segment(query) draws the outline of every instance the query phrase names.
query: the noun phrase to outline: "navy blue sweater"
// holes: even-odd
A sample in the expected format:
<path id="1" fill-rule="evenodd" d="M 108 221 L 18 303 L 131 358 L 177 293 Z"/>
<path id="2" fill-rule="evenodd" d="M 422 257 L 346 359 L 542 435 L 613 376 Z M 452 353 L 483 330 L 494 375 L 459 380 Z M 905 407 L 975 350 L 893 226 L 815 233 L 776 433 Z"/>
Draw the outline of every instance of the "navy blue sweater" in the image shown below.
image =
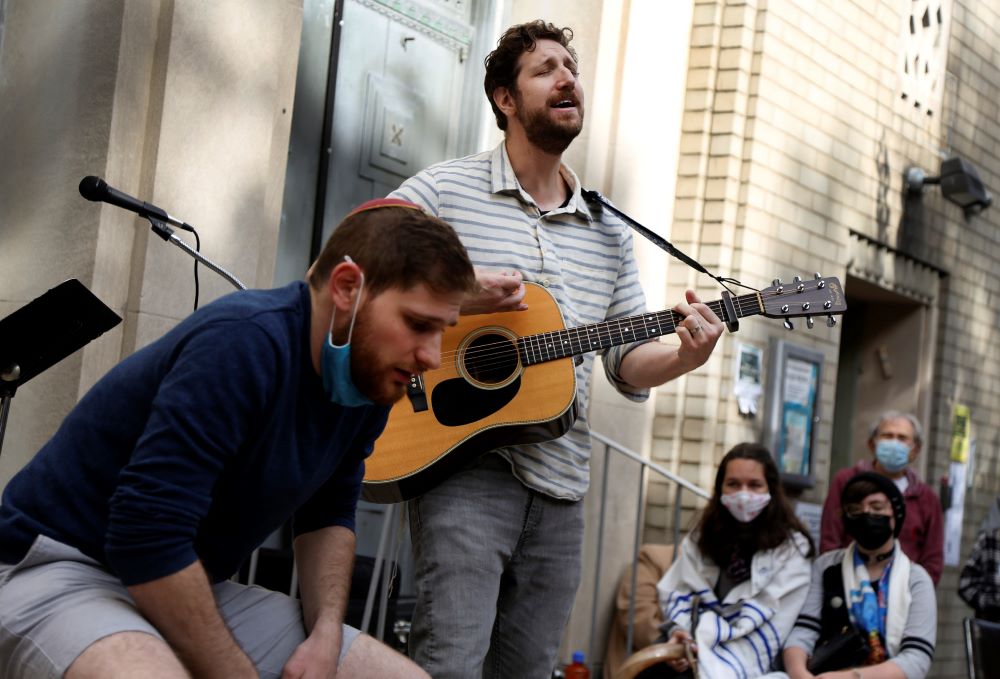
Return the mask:
<path id="1" fill-rule="evenodd" d="M 7 485 L 0 506 L 0 562 L 18 563 L 39 533 L 73 546 L 107 566 L 128 586 L 176 573 L 200 558 L 213 582 L 228 578 L 254 548 L 292 516 L 295 535 L 332 525 L 352 528 L 366 458 L 389 413 L 385 406 L 346 408 L 330 404 L 312 364 L 309 348 L 311 299 L 305 282 L 274 290 L 237 292 L 200 309 L 159 340 L 128 357 L 101 379 L 68 415 L 55 435 Z"/>

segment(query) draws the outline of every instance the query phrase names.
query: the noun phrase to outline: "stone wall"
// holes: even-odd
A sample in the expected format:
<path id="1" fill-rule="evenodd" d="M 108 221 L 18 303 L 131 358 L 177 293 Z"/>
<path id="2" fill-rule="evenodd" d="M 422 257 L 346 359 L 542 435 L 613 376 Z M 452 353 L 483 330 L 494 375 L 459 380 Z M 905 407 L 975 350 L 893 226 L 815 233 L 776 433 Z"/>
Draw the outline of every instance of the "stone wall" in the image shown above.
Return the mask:
<path id="1" fill-rule="evenodd" d="M 196 226 L 202 238 L 203 253 L 252 287 L 271 285 L 279 223 L 302 10 L 301 0 L 245 4 L 239 0 L 205 3 L 189 0 L 8 0 L 4 5 L 0 112 L 0 315 L 5 316 L 69 277 L 78 278 L 124 319 L 124 323 L 19 389 L 13 402 L 0 465 L 0 486 L 32 456 L 83 393 L 118 360 L 163 334 L 191 310 L 194 297 L 192 260 L 177 248 L 149 235 L 148 224 L 119 208 L 86 202 L 76 191 L 81 177 L 98 174 L 118 189 L 157 204 Z M 200 300 L 203 304 L 233 289 L 224 280 L 202 268 Z"/>

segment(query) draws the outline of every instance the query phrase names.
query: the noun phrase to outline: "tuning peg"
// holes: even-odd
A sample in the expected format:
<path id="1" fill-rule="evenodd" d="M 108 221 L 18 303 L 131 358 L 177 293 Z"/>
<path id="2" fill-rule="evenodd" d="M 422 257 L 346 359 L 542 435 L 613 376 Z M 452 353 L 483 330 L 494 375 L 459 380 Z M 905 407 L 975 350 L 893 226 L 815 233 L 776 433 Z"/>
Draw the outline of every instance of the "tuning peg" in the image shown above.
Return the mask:
<path id="1" fill-rule="evenodd" d="M 822 277 L 820 273 L 818 272 L 814 272 L 814 279 L 817 280 L 821 279 Z"/>
<path id="2" fill-rule="evenodd" d="M 831 328 L 835 326 L 837 322 L 836 318 L 832 315 L 828 315 L 827 317 L 827 321 L 826 322 L 828 327 L 832 327 Z"/>
<path id="3" fill-rule="evenodd" d="M 782 285 L 781 279 L 779 278 L 774 278 L 771 285 L 778 286 Z"/>
<path id="4" fill-rule="evenodd" d="M 807 328 L 810 330 L 813 329 L 814 325 L 814 320 L 812 316 L 807 316 L 806 319 Z"/>
<path id="5" fill-rule="evenodd" d="M 796 276 L 793 277 L 793 283 L 795 283 L 796 284 L 801 282 L 801 277 L 796 275 Z"/>
<path id="6" fill-rule="evenodd" d="M 794 330 L 794 326 L 791 320 L 786 318 L 783 322 L 785 328 L 790 331 Z"/>

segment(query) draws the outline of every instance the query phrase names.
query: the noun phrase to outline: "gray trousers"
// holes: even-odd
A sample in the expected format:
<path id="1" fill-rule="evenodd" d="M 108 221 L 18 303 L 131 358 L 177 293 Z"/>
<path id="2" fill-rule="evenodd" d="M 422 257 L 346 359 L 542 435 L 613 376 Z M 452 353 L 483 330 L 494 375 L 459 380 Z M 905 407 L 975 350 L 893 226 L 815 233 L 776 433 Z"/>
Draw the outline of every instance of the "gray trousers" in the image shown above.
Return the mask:
<path id="1" fill-rule="evenodd" d="M 527 488 L 513 475 L 509 463 L 497 454 L 488 454 L 473 466 L 462 471 L 409 504 L 410 527 L 416 565 L 417 600 L 410 638 L 410 656 L 436 679 L 549 679 L 556 662 L 558 650 L 580 580 L 583 527 L 583 502 L 560 501 Z"/>
<path id="2" fill-rule="evenodd" d="M 41 535 L 22 561 L 16 565 L 0 564 L 0 679 L 61 677 L 72 662 L 91 644 L 109 635 L 121 632 L 143 632 L 162 639 L 161 633 L 140 614 L 127 590 L 118 579 L 100 564 L 74 548 Z M 263 679 L 280 677 L 285 663 L 305 637 L 300 602 L 288 596 L 261 588 L 225 581 L 213 586 L 213 594 L 223 618 L 241 647 L 255 664 Z M 345 624 L 340 659 L 360 633 Z"/>

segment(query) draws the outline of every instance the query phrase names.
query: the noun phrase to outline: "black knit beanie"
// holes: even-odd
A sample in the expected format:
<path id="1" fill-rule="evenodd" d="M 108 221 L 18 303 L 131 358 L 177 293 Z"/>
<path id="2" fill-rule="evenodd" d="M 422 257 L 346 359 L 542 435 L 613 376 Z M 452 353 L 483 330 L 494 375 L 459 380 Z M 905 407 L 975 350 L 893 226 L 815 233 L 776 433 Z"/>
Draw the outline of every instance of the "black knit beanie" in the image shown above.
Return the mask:
<path id="1" fill-rule="evenodd" d="M 906 513 L 905 501 L 901 492 L 898 487 L 891 479 L 876 472 L 866 471 L 851 477 L 845 485 L 841 494 L 841 509 L 844 505 L 844 499 L 850 487 L 857 482 L 862 480 L 870 482 L 886 495 L 892 508 L 895 520 L 894 537 L 898 537 L 901 532 Z"/>

